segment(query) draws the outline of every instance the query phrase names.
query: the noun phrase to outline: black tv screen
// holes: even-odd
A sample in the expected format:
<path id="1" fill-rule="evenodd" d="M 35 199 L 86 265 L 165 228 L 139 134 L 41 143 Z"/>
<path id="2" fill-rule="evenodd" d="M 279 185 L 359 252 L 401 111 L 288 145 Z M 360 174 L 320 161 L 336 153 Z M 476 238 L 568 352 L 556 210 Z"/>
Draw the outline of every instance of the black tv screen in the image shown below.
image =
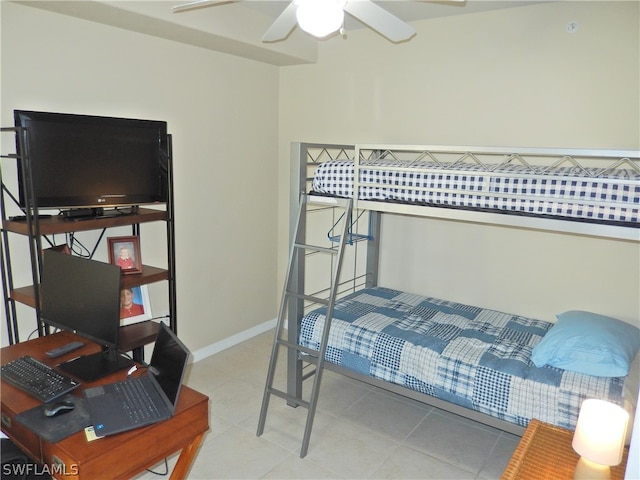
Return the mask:
<path id="1" fill-rule="evenodd" d="M 41 314 L 44 322 L 55 327 L 74 332 L 106 347 L 117 349 L 120 324 L 120 302 L 121 270 L 118 266 L 45 249 L 43 255 L 41 286 Z"/>
<path id="2" fill-rule="evenodd" d="M 120 326 L 120 305 L 121 271 L 118 266 L 45 249 L 42 256 L 41 296 L 41 319 L 45 324 L 61 329 L 73 332 L 80 336 L 99 344 L 102 348 L 100 352 L 78 357 L 58 365 L 63 370 L 86 381 L 93 381 L 110 373 L 128 367 L 132 362 L 118 351 L 118 345 Z"/>
<path id="3" fill-rule="evenodd" d="M 60 208 L 112 207 L 126 205 L 136 205 L 167 202 L 168 139 L 166 122 L 160 121 L 18 110 L 14 110 L 15 126 L 26 129 L 26 148 L 30 164 L 35 204 L 39 208 Z M 25 174 L 23 162 L 18 162 L 19 198 L 20 206 L 25 208 L 27 195 L 23 183 Z M 18 141 L 17 149 L 19 157 L 23 154 Z"/>

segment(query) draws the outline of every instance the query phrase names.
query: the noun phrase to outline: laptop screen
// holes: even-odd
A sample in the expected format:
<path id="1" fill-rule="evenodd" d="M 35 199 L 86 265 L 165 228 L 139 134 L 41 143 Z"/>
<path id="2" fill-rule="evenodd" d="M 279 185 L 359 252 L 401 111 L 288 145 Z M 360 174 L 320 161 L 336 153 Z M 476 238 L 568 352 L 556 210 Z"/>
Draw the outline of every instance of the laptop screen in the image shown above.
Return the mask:
<path id="1" fill-rule="evenodd" d="M 149 370 L 161 387 L 171 404 L 175 407 L 186 366 L 190 353 L 184 344 L 161 322 L 150 363 Z"/>

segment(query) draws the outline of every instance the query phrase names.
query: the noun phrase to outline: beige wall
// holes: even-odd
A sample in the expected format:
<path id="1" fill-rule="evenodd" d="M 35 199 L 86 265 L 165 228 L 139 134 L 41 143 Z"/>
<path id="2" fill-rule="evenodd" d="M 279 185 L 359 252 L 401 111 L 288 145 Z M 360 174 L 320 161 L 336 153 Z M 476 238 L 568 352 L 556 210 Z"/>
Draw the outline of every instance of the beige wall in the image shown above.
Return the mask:
<path id="1" fill-rule="evenodd" d="M 636 149 L 640 147 L 639 2 L 553 2 L 486 13 L 428 20 L 417 23 L 418 36 L 406 44 L 394 45 L 367 29 L 349 33 L 347 41 L 339 38 L 320 43 L 317 65 L 282 68 L 280 107 L 280 185 L 288 185 L 288 146 L 290 141 L 554 147 Z M 383 219 L 381 281 L 384 285 L 552 320 L 555 313 L 574 307 L 614 315 L 636 324 L 640 321 L 640 251 L 639 244 L 442 221 L 388 216 Z M 284 258 L 288 224 L 282 215 L 279 233 L 280 258 Z M 285 213 L 289 195 L 284 186 L 280 192 L 280 211 Z M 566 24 L 577 21 L 578 31 L 568 34 Z"/>
<path id="2" fill-rule="evenodd" d="M 367 29 L 350 32 L 347 39 L 336 38 L 319 42 L 319 62 L 312 65 L 279 68 L 6 2 L 1 2 L 2 40 L 1 125 L 12 124 L 11 110 L 21 108 L 165 119 L 175 135 L 179 333 L 193 350 L 201 349 L 270 320 L 275 317 L 288 251 L 289 143 L 293 141 L 369 142 L 624 148 L 640 148 L 638 2 L 556 2 L 493 12 L 418 22 L 418 36 L 406 44 L 394 45 Z M 413 290 L 546 318 L 564 308 L 590 308 L 637 322 L 640 259 L 637 244 L 407 218 L 384 218 L 382 281 Z M 151 264 L 162 262 L 162 228 L 146 226 L 143 232 L 144 261 Z M 166 310 L 160 285 L 150 289 L 155 314 Z M 569 35 L 564 28 L 569 21 L 579 22 L 578 32 Z M 18 272 L 28 281 L 27 264 L 21 263 Z M 255 174 L 248 184 L 242 179 L 249 167 Z M 408 267 L 406 254 L 419 253 Z M 20 330 L 24 337 L 31 329 L 31 321 Z M 278 193 L 269 186 L 278 181 Z"/>
<path id="3" fill-rule="evenodd" d="M 1 2 L 2 14 L 2 126 L 13 125 L 12 112 L 15 108 L 156 119 L 167 121 L 174 140 L 178 311 L 179 334 L 192 350 L 200 349 L 273 318 L 276 314 L 276 222 L 276 194 L 271 187 L 277 180 L 278 71 L 276 67 L 7 2 Z M 143 262 L 162 265 L 164 257 L 164 231 L 161 225 L 144 225 L 142 233 Z M 164 283 L 149 289 L 154 313 L 166 311 Z M 16 285 L 28 284 L 28 264 L 17 254 L 14 267 L 23 281 Z M 24 340 L 35 325 L 33 311 L 29 310 L 21 318 L 28 318 L 19 330 Z M 3 136 L 3 153 L 12 150 L 12 138 Z M 106 246 L 102 245 L 97 252 L 106 260 Z M 85 234 L 79 238 L 92 246 Z M 15 241 L 18 252 L 23 246 Z"/>

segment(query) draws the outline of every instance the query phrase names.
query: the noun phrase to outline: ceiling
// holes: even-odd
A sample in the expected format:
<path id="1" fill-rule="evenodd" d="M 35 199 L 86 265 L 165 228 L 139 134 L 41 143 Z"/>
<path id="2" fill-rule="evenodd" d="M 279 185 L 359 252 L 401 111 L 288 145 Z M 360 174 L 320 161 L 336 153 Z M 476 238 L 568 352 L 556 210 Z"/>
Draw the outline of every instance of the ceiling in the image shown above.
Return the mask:
<path id="1" fill-rule="evenodd" d="M 285 41 L 264 44 L 260 38 L 289 2 L 262 0 L 230 2 L 206 8 L 200 8 L 180 13 L 173 13 L 170 8 L 192 0 L 107 0 L 103 1 L 83 0 L 16 0 L 17 3 L 137 32 L 281 66 L 316 62 L 318 42 L 333 41 L 331 37 L 319 40 L 295 28 Z M 410 23 L 417 20 L 523 6 L 541 2 L 520 0 L 413 1 L 405 0 L 375 1 L 400 19 Z M 367 27 L 346 14 L 345 23 L 345 33 Z M 371 29 L 370 35 L 380 35 Z"/>

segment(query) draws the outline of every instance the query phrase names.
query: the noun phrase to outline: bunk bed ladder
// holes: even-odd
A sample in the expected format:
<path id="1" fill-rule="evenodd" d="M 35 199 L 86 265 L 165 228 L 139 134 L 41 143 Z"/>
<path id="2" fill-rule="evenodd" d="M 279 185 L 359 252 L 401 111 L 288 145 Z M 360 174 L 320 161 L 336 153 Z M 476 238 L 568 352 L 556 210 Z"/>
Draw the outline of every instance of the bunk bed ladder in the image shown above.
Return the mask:
<path id="1" fill-rule="evenodd" d="M 300 455 L 302 459 L 307 452 L 317 404 L 334 306 L 337 295 L 344 248 L 348 242 L 352 216 L 353 199 L 344 199 L 332 197 L 314 197 L 303 194 L 301 198 L 298 216 L 291 248 L 288 269 L 277 321 L 276 330 L 269 364 L 256 436 L 263 434 L 271 394 L 287 400 L 288 405 L 307 407 L 307 414 Z M 320 347 L 316 350 L 299 345 L 296 341 L 287 340 L 284 333 L 289 303 L 307 301 L 327 306 Z M 342 233 L 336 240 L 337 245 L 330 247 L 316 246 L 303 243 L 305 236 L 305 222 L 303 218 L 308 203 L 332 204 L 344 210 L 343 217 Z M 310 252 L 334 255 L 335 268 L 332 273 L 328 299 L 321 298 L 299 291 L 301 283 L 295 281 L 295 274 L 301 257 Z M 313 376 L 313 383 L 308 401 L 303 399 L 301 391 L 299 397 L 273 387 L 278 357 L 281 347 L 296 354 L 298 358 L 316 366 L 314 370 L 303 376 L 303 381 Z"/>

